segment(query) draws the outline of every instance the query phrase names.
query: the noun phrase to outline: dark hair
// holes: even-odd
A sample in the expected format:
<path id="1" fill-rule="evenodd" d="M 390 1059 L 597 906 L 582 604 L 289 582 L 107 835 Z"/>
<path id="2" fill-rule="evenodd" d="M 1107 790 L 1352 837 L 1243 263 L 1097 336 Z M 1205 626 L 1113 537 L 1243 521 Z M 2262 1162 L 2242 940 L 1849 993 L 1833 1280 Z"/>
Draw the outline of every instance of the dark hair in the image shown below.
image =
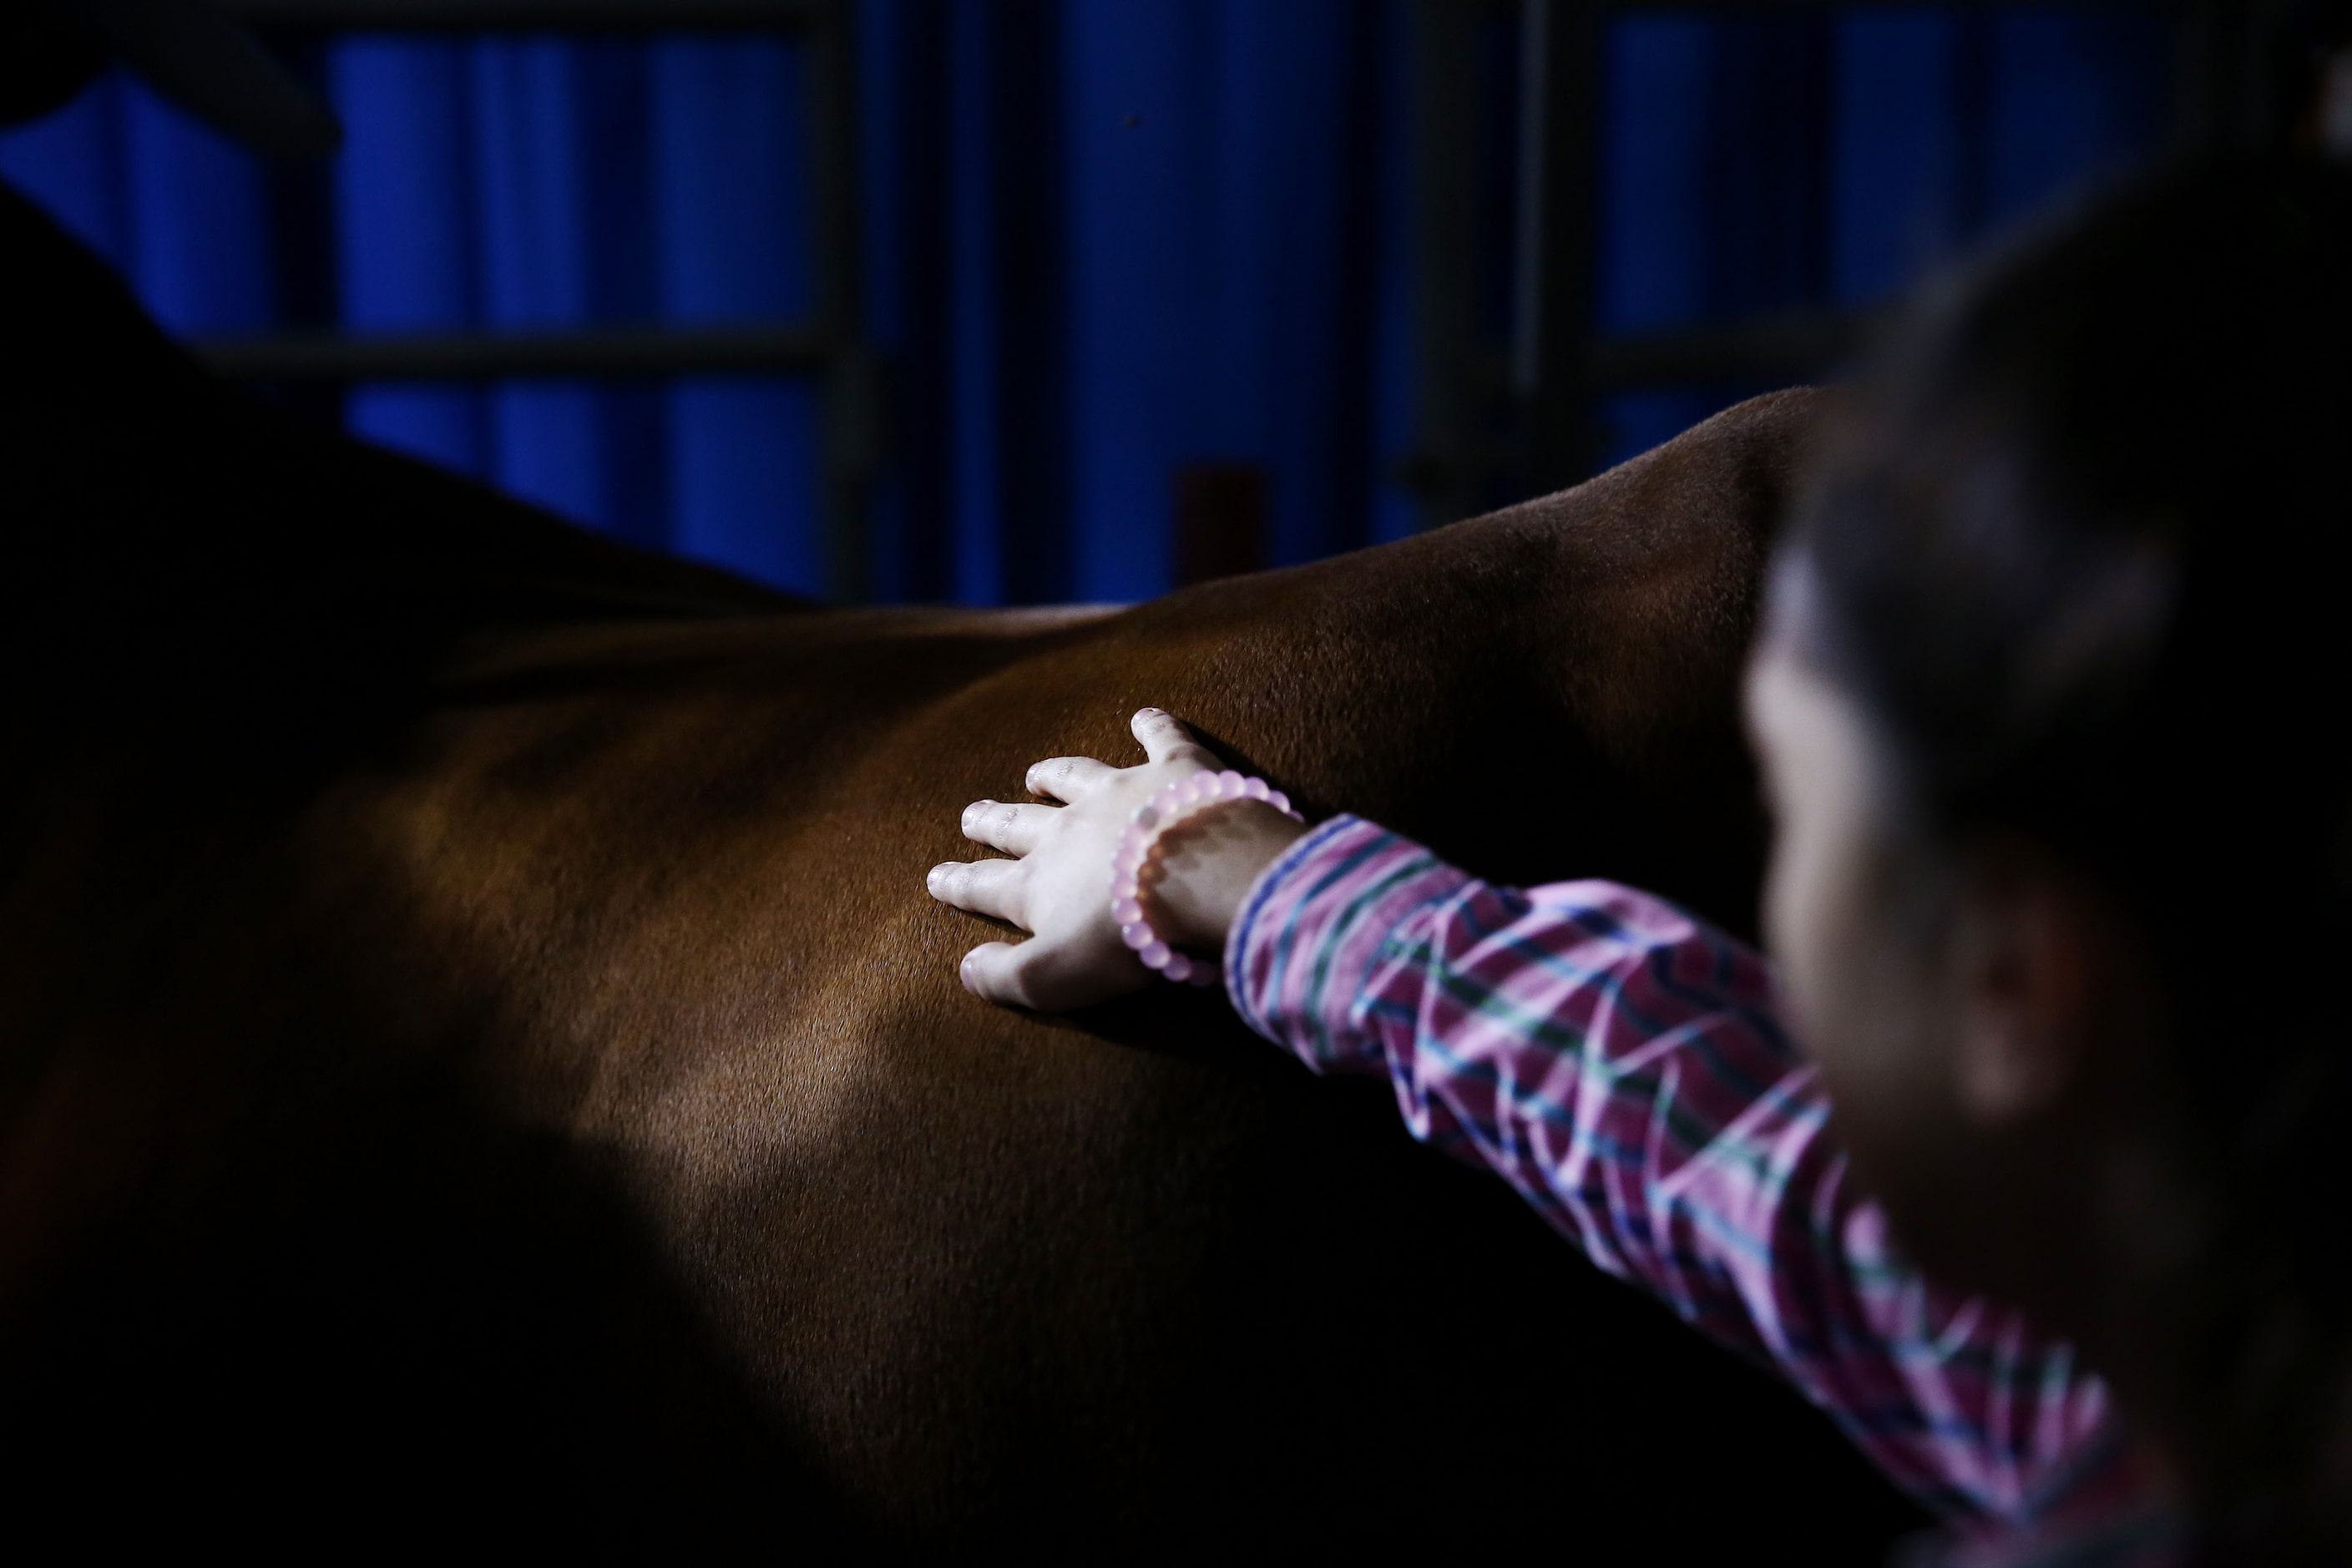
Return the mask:
<path id="1" fill-rule="evenodd" d="M 2352 1507 L 2326 1452 L 2339 1437 L 2352 1297 L 2352 994 L 2338 993 L 2352 947 L 2352 173 L 2275 159 L 2205 168 L 2125 192 L 1954 281 L 1922 303 L 1853 395 L 1795 525 L 1790 560 L 1809 587 L 1808 654 L 1884 727 L 1911 804 L 1934 834 L 1955 843 L 1989 831 L 2026 835 L 2114 891 L 2159 959 L 2179 1098 L 2228 1218 L 2206 1272 L 2214 1283 L 2184 1436 L 2210 1486 L 2216 1541 L 2315 1540 L 2340 1530 Z"/>
<path id="2" fill-rule="evenodd" d="M 2269 145 L 2317 145 L 2325 139 L 2319 118 L 2325 114 L 2328 71 L 2335 56 L 2352 47 L 2352 0 L 2297 0 L 2273 20 L 2268 42 L 2266 124 L 2261 127 Z"/>

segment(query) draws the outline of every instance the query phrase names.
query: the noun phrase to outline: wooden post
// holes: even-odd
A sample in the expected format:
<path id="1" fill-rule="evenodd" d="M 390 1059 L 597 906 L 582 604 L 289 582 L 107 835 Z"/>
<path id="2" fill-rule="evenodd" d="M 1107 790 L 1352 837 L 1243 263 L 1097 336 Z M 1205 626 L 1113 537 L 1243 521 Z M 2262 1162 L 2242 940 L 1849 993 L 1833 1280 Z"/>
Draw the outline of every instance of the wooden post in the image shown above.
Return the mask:
<path id="1" fill-rule="evenodd" d="M 1262 466 L 1236 463 L 1199 463 L 1178 468 L 1173 481 L 1174 579 L 1178 587 L 1257 570 L 1265 565 L 1270 504 L 1270 477 Z"/>

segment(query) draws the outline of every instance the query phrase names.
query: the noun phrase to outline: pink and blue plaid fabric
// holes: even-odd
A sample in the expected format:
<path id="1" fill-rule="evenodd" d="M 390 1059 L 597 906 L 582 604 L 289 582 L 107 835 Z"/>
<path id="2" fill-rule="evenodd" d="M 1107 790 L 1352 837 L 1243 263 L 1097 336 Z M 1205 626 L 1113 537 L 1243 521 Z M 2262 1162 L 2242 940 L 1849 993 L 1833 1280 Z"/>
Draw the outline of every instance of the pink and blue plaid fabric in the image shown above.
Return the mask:
<path id="1" fill-rule="evenodd" d="M 1826 1096 L 1783 1026 L 1771 969 L 1760 955 L 1659 900 L 1601 880 L 1512 889 L 1480 882 L 1375 825 L 1341 816 L 1305 837 L 1257 882 L 1228 946 L 1227 990 L 1244 1020 L 1320 1072 L 1385 1072 L 1414 1136 L 1499 1174 L 1604 1270 L 1643 1287 L 1713 1337 L 1776 1370 L 1829 1413 L 1888 1477 L 1954 1524 L 2023 1527 L 2114 1491 L 2130 1466 L 2104 1388 L 2063 1344 L 2036 1337 L 2014 1312 L 1932 1288 L 1891 1247 L 1882 1210 L 1859 1193 L 1826 1129 Z"/>

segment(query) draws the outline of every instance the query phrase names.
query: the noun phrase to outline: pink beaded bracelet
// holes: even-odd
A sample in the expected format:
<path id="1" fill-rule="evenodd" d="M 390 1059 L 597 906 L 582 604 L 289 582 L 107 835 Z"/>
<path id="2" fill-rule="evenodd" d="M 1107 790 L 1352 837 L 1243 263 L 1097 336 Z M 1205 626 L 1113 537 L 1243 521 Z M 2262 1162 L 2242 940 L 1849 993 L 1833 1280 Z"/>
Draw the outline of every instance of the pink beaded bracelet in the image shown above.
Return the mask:
<path id="1" fill-rule="evenodd" d="M 1214 804 L 1245 800 L 1264 801 L 1298 822 L 1305 820 L 1282 792 L 1271 788 L 1262 778 L 1245 777 L 1235 771 L 1202 771 L 1162 787 L 1134 812 L 1114 851 L 1110 881 L 1110 911 L 1124 942 L 1146 966 L 1174 981 L 1212 986 L 1221 981 L 1220 966 L 1194 960 L 1175 950 L 1153 930 L 1141 902 L 1140 873 L 1166 829 L 1183 817 Z"/>

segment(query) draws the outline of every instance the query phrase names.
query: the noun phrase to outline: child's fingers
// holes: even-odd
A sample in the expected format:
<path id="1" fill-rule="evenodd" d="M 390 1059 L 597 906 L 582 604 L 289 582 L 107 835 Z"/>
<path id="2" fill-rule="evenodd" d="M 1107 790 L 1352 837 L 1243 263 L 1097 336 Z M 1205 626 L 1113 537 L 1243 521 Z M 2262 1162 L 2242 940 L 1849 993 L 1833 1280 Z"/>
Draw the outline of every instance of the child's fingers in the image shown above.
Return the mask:
<path id="1" fill-rule="evenodd" d="M 1106 782 L 1118 771 L 1095 759 L 1075 756 L 1048 759 L 1034 764 L 1025 776 L 1025 786 L 1033 793 L 1073 805 Z"/>
<path id="2" fill-rule="evenodd" d="M 984 944 L 969 952 L 961 962 L 959 977 L 966 989 L 992 1003 L 1003 1005 L 1032 1006 L 1022 958 L 1022 946 L 1001 942 Z"/>
<path id="3" fill-rule="evenodd" d="M 1144 709 L 1131 719 L 1131 730 L 1138 741 L 1143 744 L 1151 763 L 1191 763 L 1212 769 L 1222 766 L 1221 760 L 1196 741 L 1189 729 L 1171 714 L 1159 709 Z"/>
<path id="4" fill-rule="evenodd" d="M 988 859 L 975 862 L 949 862 L 934 867 L 927 878 L 927 888 L 934 898 L 961 910 L 1006 921 L 1027 929 L 1022 911 L 1024 881 L 1022 863 L 1012 860 Z"/>
<path id="5" fill-rule="evenodd" d="M 972 950 L 963 960 L 959 975 L 967 989 L 993 1004 L 1056 1012 L 1097 1001 L 1133 986 L 1114 979 L 1108 983 L 1068 949 L 1033 940 L 1019 943 L 992 942 Z M 1144 971 L 1129 961 L 1135 972 L 1130 980 L 1149 979 Z"/>
<path id="6" fill-rule="evenodd" d="M 966 837 L 1016 856 L 1025 856 L 1036 847 L 1059 806 L 1016 805 L 983 800 L 965 808 L 961 826 Z"/>

